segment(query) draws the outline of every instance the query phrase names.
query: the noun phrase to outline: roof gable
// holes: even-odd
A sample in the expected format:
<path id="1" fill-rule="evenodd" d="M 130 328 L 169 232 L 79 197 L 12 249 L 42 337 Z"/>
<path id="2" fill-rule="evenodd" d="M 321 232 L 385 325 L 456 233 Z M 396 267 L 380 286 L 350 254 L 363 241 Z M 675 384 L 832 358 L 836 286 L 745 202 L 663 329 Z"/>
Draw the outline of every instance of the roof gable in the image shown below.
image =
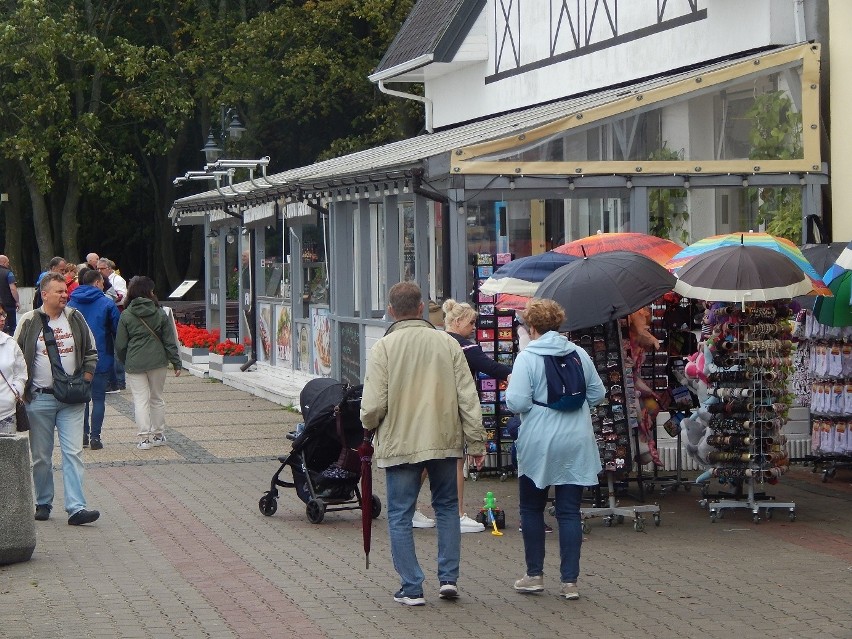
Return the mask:
<path id="1" fill-rule="evenodd" d="M 470 29 L 485 6 L 487 0 L 419 0 L 414 7 L 371 76 L 377 75 L 399 67 L 403 70 L 407 70 L 406 65 L 425 56 L 431 56 L 431 62 L 450 62 Z"/>

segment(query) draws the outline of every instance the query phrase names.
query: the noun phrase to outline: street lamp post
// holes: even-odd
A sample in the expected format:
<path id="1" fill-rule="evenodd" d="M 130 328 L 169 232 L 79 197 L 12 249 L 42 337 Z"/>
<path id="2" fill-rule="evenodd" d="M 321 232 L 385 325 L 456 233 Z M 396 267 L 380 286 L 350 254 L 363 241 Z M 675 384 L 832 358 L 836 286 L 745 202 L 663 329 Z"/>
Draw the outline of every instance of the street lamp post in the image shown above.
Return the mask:
<path id="1" fill-rule="evenodd" d="M 203 152 L 208 163 L 212 163 L 219 159 L 223 154 L 228 140 L 238 141 L 246 129 L 240 119 L 236 108 L 232 107 L 226 107 L 223 103 L 220 106 L 220 126 L 219 130 L 221 139 L 217 139 L 214 135 L 211 127 L 205 144 L 201 151 Z"/>

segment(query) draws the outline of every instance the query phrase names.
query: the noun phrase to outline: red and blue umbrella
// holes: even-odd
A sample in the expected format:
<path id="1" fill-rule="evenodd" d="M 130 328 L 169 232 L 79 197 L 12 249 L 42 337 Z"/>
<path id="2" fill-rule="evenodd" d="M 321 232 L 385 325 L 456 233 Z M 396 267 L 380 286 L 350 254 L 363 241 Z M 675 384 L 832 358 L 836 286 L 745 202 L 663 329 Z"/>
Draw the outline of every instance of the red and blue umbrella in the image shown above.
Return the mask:
<path id="1" fill-rule="evenodd" d="M 573 256 L 549 251 L 540 254 L 519 258 L 499 267 L 480 287 L 480 292 L 489 295 L 505 294 L 529 298 L 533 296 L 540 283 L 549 275 L 559 268 L 574 261 L 579 258 Z"/>

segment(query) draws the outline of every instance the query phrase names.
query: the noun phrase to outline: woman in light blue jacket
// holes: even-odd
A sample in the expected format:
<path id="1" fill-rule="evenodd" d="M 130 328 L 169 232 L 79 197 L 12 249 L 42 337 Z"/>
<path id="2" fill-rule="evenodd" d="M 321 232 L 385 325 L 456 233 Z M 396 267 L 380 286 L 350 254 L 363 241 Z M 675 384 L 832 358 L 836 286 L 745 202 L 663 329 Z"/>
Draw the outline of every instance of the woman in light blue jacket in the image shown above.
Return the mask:
<path id="1" fill-rule="evenodd" d="M 597 485 L 602 466 L 591 422 L 590 407 L 603 402 L 605 389 L 589 355 L 557 332 L 565 317 L 565 311 L 553 300 L 532 299 L 521 316 L 532 338 L 529 344 L 516 358 L 506 394 L 507 407 L 522 418 L 517 441 L 519 501 L 527 570 L 525 576 L 515 582 L 514 589 L 520 592 L 539 592 L 543 590 L 543 567 L 545 552 L 544 510 L 550 485 L 555 487 L 555 515 L 559 525 L 561 595 L 567 599 L 579 599 L 576 583 L 579 575 L 580 548 L 582 540 L 580 505 L 584 487 Z M 544 356 L 559 356 L 576 352 L 581 360 L 586 384 L 586 401 L 580 409 L 568 412 L 551 409 L 533 402 L 548 403 Z"/>

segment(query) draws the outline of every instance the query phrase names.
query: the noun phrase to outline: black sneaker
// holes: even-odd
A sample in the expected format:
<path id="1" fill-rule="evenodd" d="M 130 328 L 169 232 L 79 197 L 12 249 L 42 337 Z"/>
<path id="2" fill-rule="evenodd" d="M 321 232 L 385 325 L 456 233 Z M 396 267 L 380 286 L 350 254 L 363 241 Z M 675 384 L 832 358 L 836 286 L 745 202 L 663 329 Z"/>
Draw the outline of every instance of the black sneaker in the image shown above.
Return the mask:
<path id="1" fill-rule="evenodd" d="M 90 443 L 90 440 L 88 435 L 86 434 L 84 434 L 83 441 L 83 447 L 88 447 Z"/>
<path id="2" fill-rule="evenodd" d="M 36 505 L 35 512 L 35 520 L 40 521 L 46 521 L 49 519 L 51 510 L 51 505 L 42 504 L 40 505 Z"/>
<path id="3" fill-rule="evenodd" d="M 90 446 L 91 450 L 98 450 L 103 449 L 103 445 L 100 439 L 101 438 L 92 438 L 91 441 Z"/>
<path id="4" fill-rule="evenodd" d="M 450 600 L 458 598 L 459 594 L 457 586 L 455 582 L 447 581 L 440 582 L 439 595 L 440 599 L 448 599 Z"/>
<path id="5" fill-rule="evenodd" d="M 395 602 L 410 606 L 421 606 L 425 605 L 425 599 L 422 593 L 415 595 L 405 595 L 401 589 L 395 593 L 393 598 Z"/>
<path id="6" fill-rule="evenodd" d="M 69 517 L 68 524 L 75 526 L 91 523 L 97 520 L 101 514 L 96 510 L 91 510 L 81 509 Z"/>
<path id="7" fill-rule="evenodd" d="M 106 394 L 118 393 L 120 389 L 116 386 L 110 385 L 108 385 L 105 391 Z"/>

